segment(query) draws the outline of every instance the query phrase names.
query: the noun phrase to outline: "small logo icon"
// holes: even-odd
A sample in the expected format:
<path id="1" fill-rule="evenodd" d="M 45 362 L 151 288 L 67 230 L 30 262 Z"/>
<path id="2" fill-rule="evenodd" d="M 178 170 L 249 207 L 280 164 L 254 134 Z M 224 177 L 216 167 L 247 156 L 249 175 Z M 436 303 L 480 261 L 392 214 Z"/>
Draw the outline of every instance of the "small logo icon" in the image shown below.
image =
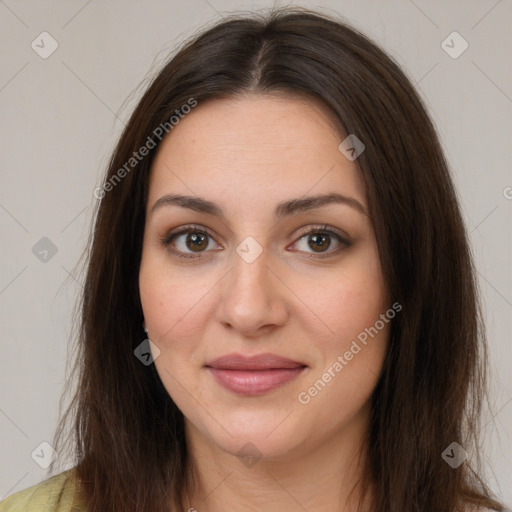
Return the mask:
<path id="1" fill-rule="evenodd" d="M 106 194 L 106 192 L 104 188 L 102 187 L 96 187 L 94 190 L 93 194 L 96 199 L 101 200 Z"/>
<path id="2" fill-rule="evenodd" d="M 50 465 L 54 456 L 55 452 L 54 448 L 47 442 L 43 441 L 33 450 L 31 454 L 31 458 L 43 469 L 47 469 Z"/>
<path id="3" fill-rule="evenodd" d="M 344 139 L 338 147 L 339 150 L 348 160 L 353 161 L 357 159 L 365 150 L 366 147 L 362 141 L 354 134 L 350 134 L 347 138 Z"/>
<path id="4" fill-rule="evenodd" d="M 442 457 L 452 468 L 456 469 L 467 459 L 468 455 L 462 446 L 456 442 L 452 442 L 442 453 Z"/>
<path id="5" fill-rule="evenodd" d="M 261 451 L 252 443 L 248 442 L 237 452 L 237 455 L 241 460 L 244 465 L 249 468 L 253 467 L 262 457 Z"/>
<path id="6" fill-rule="evenodd" d="M 235 251 L 243 258 L 246 263 L 251 263 L 255 261 L 263 251 L 262 247 L 253 237 L 249 236 L 244 239 L 238 246 Z"/>
<path id="7" fill-rule="evenodd" d="M 160 355 L 160 350 L 157 345 L 152 342 L 148 339 L 145 339 L 142 343 L 138 345 L 134 351 L 134 355 L 146 366 L 148 366 L 154 362 Z"/>
<path id="8" fill-rule="evenodd" d="M 57 253 L 57 248 L 50 239 L 46 237 L 42 237 L 32 248 L 32 252 L 41 262 L 46 263 Z"/>
<path id="9" fill-rule="evenodd" d="M 441 47 L 452 59 L 456 59 L 462 55 L 467 49 L 469 45 L 468 43 L 458 32 L 454 31 L 447 36 L 441 43 Z"/>
<path id="10" fill-rule="evenodd" d="M 43 59 L 49 58 L 57 49 L 59 44 L 48 32 L 44 31 L 34 39 L 31 44 L 32 49 Z"/>

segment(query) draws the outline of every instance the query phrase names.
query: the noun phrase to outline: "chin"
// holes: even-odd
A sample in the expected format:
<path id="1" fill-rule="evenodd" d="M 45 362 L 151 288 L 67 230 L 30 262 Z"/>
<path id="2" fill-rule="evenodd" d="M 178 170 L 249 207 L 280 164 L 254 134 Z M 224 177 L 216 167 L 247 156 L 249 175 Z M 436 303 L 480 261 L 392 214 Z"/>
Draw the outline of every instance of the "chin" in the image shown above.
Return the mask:
<path id="1" fill-rule="evenodd" d="M 267 433 L 256 433 L 253 435 L 242 434 L 220 439 L 213 439 L 219 448 L 228 453 L 241 459 L 241 462 L 248 466 L 253 462 L 260 460 L 274 460 L 284 458 L 289 454 L 294 452 L 297 444 L 288 436 L 281 437 L 277 436 L 271 440 Z"/>
<path id="2" fill-rule="evenodd" d="M 286 415 L 281 414 L 277 420 L 275 415 L 271 415 L 266 418 L 262 417 L 262 413 L 246 415 L 239 413 L 236 418 L 218 418 L 218 423 L 209 418 L 207 423 L 200 426 L 201 433 L 220 449 L 227 453 L 241 458 L 248 457 L 271 459 L 276 459 L 284 457 L 289 453 L 295 451 L 298 445 L 302 444 L 298 427 L 287 420 L 283 421 Z"/>

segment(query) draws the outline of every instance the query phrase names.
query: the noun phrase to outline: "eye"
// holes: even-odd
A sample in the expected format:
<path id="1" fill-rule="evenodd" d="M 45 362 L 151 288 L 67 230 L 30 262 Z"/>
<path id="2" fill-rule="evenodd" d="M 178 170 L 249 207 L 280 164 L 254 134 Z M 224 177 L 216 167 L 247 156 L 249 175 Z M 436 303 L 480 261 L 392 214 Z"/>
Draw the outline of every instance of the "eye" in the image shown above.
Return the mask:
<path id="1" fill-rule="evenodd" d="M 307 229 L 294 244 L 299 246 L 299 250 L 303 252 L 309 252 L 308 249 L 312 249 L 313 253 L 309 253 L 311 256 L 320 258 L 332 256 L 338 254 L 343 249 L 351 245 L 347 237 L 338 232 L 328 228 L 325 224 L 324 226 L 315 226 L 307 228 Z M 334 250 L 327 250 L 332 248 L 333 242 L 336 247 Z"/>
<path id="2" fill-rule="evenodd" d="M 195 258 L 200 257 L 201 253 L 205 252 L 206 250 L 215 248 L 216 244 L 211 245 L 210 242 L 213 242 L 213 238 L 204 228 L 197 226 L 187 226 L 186 228 L 174 233 L 171 233 L 163 238 L 160 242 L 165 246 L 172 245 L 177 248 L 170 248 L 178 257 L 189 258 Z M 187 252 L 188 249 L 192 252 Z"/>

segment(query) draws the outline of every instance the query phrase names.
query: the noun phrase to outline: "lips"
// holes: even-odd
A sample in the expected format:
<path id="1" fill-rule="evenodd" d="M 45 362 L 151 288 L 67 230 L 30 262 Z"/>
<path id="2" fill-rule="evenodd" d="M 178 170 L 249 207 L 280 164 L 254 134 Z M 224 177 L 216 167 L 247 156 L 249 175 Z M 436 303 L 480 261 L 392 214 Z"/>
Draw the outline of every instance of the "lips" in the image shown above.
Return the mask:
<path id="1" fill-rule="evenodd" d="M 228 370 L 251 370 L 286 369 L 303 367 L 307 366 L 305 364 L 273 354 L 267 353 L 253 356 L 244 356 L 240 354 L 229 354 L 218 358 L 206 364 L 207 367 Z"/>
<path id="2" fill-rule="evenodd" d="M 229 354 L 218 358 L 204 365 L 217 382 L 226 389 L 243 396 L 255 396 L 267 393 L 287 383 L 295 378 L 308 367 L 303 363 L 272 354 L 267 353 L 254 356 L 244 356 L 240 354 Z"/>

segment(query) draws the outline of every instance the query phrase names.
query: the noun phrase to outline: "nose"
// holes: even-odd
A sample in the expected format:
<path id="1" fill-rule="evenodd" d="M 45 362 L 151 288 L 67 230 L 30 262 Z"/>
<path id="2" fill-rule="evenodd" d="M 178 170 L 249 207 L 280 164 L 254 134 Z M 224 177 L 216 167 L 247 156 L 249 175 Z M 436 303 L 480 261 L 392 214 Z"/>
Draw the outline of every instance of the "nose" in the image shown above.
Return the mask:
<path id="1" fill-rule="evenodd" d="M 273 329 L 285 324 L 289 313 L 287 305 L 287 288 L 282 282 L 284 276 L 278 276 L 278 272 L 271 268 L 265 250 L 255 260 L 249 263 L 235 253 L 233 267 L 224 280 L 217 312 L 218 320 L 226 327 L 234 330 L 245 336 L 256 337 Z"/>

